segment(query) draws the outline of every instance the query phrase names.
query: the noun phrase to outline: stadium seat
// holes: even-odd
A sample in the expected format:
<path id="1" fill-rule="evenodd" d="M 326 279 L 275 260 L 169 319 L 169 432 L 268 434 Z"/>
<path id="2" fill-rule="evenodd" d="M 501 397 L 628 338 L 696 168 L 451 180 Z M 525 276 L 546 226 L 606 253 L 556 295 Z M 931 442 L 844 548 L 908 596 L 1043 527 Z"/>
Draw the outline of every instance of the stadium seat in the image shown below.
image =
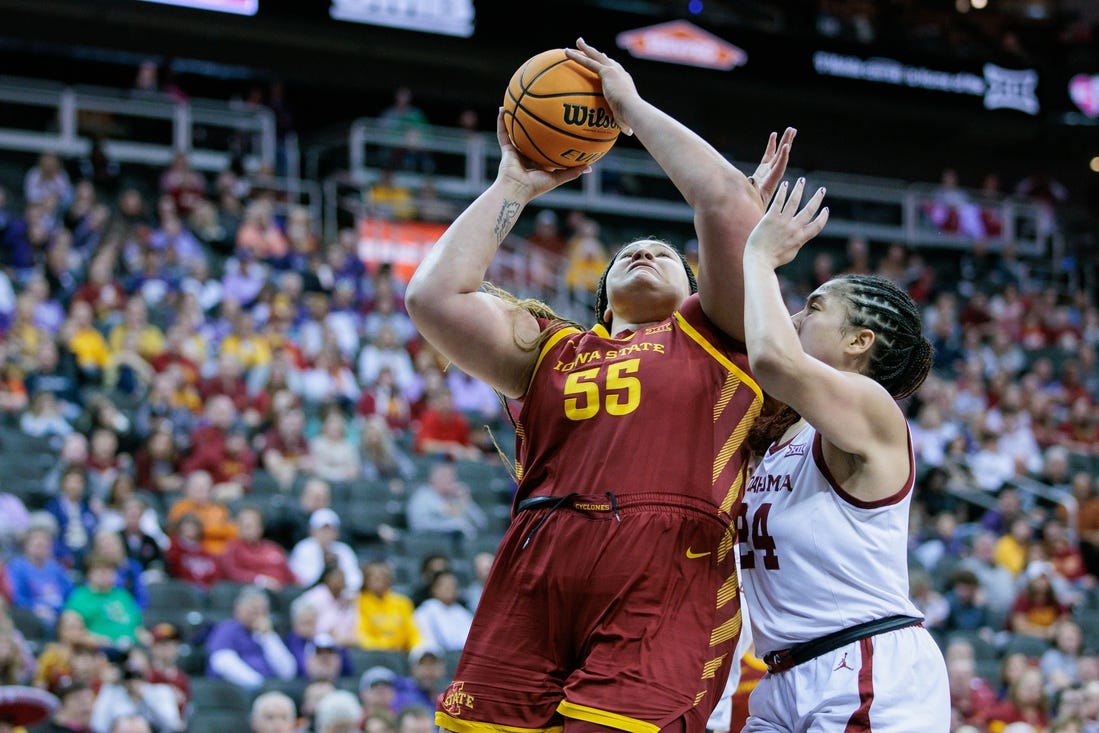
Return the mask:
<path id="1" fill-rule="evenodd" d="M 195 710 L 190 717 L 187 727 L 187 733 L 241 733 L 249 729 L 249 711 L 205 710 Z"/>
<path id="2" fill-rule="evenodd" d="M 989 659 L 999 659 L 999 652 L 994 644 L 983 638 L 977 632 L 971 631 L 953 631 L 946 635 L 946 645 L 956 639 L 963 639 L 969 642 L 974 652 L 974 656 L 976 660 Z"/>
<path id="3" fill-rule="evenodd" d="M 50 631 L 45 623 L 32 611 L 26 608 L 10 606 L 8 612 L 15 627 L 23 636 L 29 642 L 37 644 L 47 641 L 51 635 Z"/>
<path id="4" fill-rule="evenodd" d="M 159 582 L 148 584 L 147 589 L 150 610 L 157 609 L 165 609 L 174 611 L 185 610 L 201 610 L 206 604 L 204 593 L 197 587 L 185 581 L 171 578 L 167 578 Z"/>
<path id="5" fill-rule="evenodd" d="M 1020 652 L 1031 658 L 1040 658 L 1043 653 L 1051 647 L 1050 643 L 1044 639 L 1026 634 L 1012 633 L 1004 645 L 1002 651 L 1004 656 Z"/>
<path id="6" fill-rule="evenodd" d="M 350 647 L 348 651 L 354 671 L 360 675 L 369 668 L 376 666 L 382 666 L 393 670 L 396 674 L 404 676 L 409 673 L 408 655 L 402 651 L 373 650 Z"/>
<path id="7" fill-rule="evenodd" d="M 309 680 L 302 678 L 294 678 L 290 680 L 271 679 L 265 682 L 257 693 L 257 695 L 273 691 L 281 692 L 289 696 L 294 702 L 297 709 L 301 707 L 303 694 L 306 687 L 309 683 Z"/>
<path id="8" fill-rule="evenodd" d="M 248 691 L 224 680 L 200 676 L 191 679 L 192 703 L 195 713 L 201 712 L 218 711 L 230 712 L 235 711 L 247 714 L 251 706 L 252 696 Z"/>
<path id="9" fill-rule="evenodd" d="M 232 615 L 233 607 L 236 599 L 244 585 L 233 581 L 219 581 L 211 586 L 207 594 L 207 609 L 221 616 Z"/>

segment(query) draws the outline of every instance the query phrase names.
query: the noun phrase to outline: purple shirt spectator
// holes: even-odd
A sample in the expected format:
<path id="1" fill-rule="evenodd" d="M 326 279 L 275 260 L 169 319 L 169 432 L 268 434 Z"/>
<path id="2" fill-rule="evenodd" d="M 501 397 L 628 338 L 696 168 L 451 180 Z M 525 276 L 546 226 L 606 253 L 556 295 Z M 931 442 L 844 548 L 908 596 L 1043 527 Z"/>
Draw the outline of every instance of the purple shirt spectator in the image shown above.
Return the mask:
<path id="1" fill-rule="evenodd" d="M 266 680 L 276 678 L 287 680 L 294 678 L 297 672 L 297 660 L 272 628 L 267 597 L 263 590 L 253 586 L 244 586 L 234 602 L 234 617 L 218 623 L 212 630 L 206 642 L 208 655 L 207 674 L 250 690 L 258 689 Z"/>
<path id="2" fill-rule="evenodd" d="M 12 590 L 14 606 L 31 610 L 46 623 L 52 627 L 73 587 L 67 571 L 52 555 L 52 534 L 49 530 L 37 528 L 29 530 L 24 542 L 24 553 L 13 558 L 7 568 Z"/>

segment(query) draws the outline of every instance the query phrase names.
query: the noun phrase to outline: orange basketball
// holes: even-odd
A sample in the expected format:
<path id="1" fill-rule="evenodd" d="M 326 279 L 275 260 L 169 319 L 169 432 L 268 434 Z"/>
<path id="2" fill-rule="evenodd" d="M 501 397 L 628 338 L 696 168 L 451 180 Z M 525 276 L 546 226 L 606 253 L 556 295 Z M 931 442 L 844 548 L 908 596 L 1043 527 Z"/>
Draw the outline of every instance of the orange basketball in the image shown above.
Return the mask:
<path id="1" fill-rule="evenodd" d="M 620 131 L 604 98 L 599 76 L 569 59 L 562 49 L 552 49 L 536 55 L 524 63 L 511 78 L 503 103 L 505 125 L 514 146 L 537 166 L 547 168 L 567 168 L 589 165 L 603 156 L 615 144 Z"/>

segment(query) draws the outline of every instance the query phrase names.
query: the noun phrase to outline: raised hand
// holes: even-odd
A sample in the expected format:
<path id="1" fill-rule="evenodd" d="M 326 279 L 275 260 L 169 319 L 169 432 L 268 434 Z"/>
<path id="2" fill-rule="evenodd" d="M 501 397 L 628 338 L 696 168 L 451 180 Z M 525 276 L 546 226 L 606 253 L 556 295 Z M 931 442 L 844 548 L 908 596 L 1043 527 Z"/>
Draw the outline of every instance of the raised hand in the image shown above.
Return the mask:
<path id="1" fill-rule="evenodd" d="M 773 132 L 769 135 L 767 146 L 759 164 L 748 180 L 756 189 L 760 195 L 761 208 L 765 208 L 772 198 L 777 187 L 785 174 L 793 141 L 797 133 L 796 128 L 787 127 L 780 142 L 777 133 Z"/>
<path id="2" fill-rule="evenodd" d="M 828 207 L 821 208 L 826 190 L 821 186 L 799 211 L 805 184 L 805 178 L 799 178 L 791 188 L 786 180 L 781 183 L 763 217 L 756 225 L 749 237 L 746 246 L 746 253 L 764 255 L 775 268 L 792 261 L 803 246 L 822 231 L 828 219 Z"/>

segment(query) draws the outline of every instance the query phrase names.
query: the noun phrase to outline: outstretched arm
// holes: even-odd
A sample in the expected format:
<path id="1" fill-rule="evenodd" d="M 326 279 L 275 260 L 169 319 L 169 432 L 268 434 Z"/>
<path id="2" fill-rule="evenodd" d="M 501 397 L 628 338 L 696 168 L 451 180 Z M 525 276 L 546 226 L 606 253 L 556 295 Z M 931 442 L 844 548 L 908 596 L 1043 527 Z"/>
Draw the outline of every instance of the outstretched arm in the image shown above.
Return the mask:
<path id="1" fill-rule="evenodd" d="M 809 338 L 822 343 L 818 348 L 838 351 L 859 346 L 852 341 L 866 337 L 865 330 L 846 326 L 844 302 L 822 302 L 812 297 L 794 322 L 782 296 L 774 269 L 793 260 L 802 247 L 822 230 L 828 219 L 828 208 L 820 209 L 826 191 L 818 189 L 799 212 L 805 180 L 800 178 L 792 187 L 782 182 L 767 212 L 751 234 L 745 249 L 744 264 L 746 307 L 746 343 L 752 370 L 763 390 L 788 405 L 818 430 L 826 441 L 844 453 L 865 459 L 897 456 L 902 463 L 907 452 L 907 425 L 894 399 L 882 385 L 860 373 L 838 369 L 806 352 L 799 331 L 809 329 Z M 872 490 L 896 490 L 885 482 L 879 482 Z"/>
<path id="2" fill-rule="evenodd" d="M 578 177 L 586 168 L 546 171 L 527 167 L 508 137 L 501 112 L 497 121 L 497 134 L 502 156 L 496 180 L 453 222 L 418 267 L 405 290 L 406 307 L 420 334 L 448 359 L 507 396 L 518 397 L 524 393 L 538 352 L 521 346 L 535 344 L 540 329 L 532 314 L 495 296 L 479 290 L 493 256 L 526 205 L 537 196 Z"/>
<path id="3" fill-rule="evenodd" d="M 600 75 L 604 95 L 622 129 L 635 135 L 669 177 L 694 211 L 694 223 L 699 242 L 699 293 L 704 311 L 722 330 L 738 339 L 743 339 L 743 247 L 749 233 L 762 216 L 765 206 L 784 174 L 795 130 L 788 127 L 780 142 L 773 132 L 762 160 L 754 175 L 748 178 L 708 143 L 687 127 L 641 97 L 631 77 L 620 64 L 580 39 L 576 49 L 565 49 L 569 57 Z"/>

